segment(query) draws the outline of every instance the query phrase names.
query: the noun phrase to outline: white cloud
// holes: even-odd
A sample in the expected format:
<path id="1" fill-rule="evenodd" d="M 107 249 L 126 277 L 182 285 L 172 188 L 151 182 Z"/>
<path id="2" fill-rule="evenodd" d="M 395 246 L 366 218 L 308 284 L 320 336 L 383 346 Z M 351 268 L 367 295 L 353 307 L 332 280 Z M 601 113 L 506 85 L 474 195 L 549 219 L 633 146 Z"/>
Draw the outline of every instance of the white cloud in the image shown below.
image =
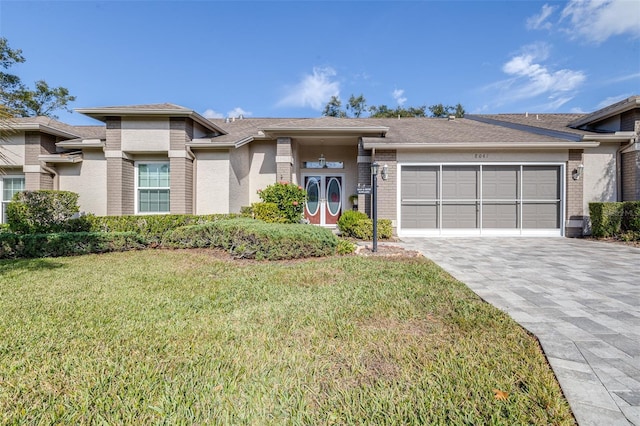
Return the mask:
<path id="1" fill-rule="evenodd" d="M 567 69 L 553 70 L 542 63 L 549 57 L 549 46 L 542 44 L 537 44 L 523 47 L 523 52 L 513 57 L 503 65 L 502 69 L 510 78 L 490 86 L 502 92 L 502 97 L 507 101 L 512 101 L 533 98 L 544 95 L 550 100 L 549 107 L 556 108 L 569 101 L 573 97 L 573 93 L 586 79 L 585 72 Z"/>
<path id="2" fill-rule="evenodd" d="M 613 83 L 617 83 L 635 79 L 640 79 L 640 72 L 636 73 L 634 73 L 614 78 L 611 79 L 606 82 L 610 84 Z"/>
<path id="3" fill-rule="evenodd" d="M 312 74 L 305 75 L 301 81 L 289 90 L 287 95 L 283 99 L 278 102 L 277 106 L 304 107 L 310 107 L 320 111 L 332 96 L 339 96 L 340 88 L 340 83 L 331 79 L 336 76 L 335 69 L 328 67 L 315 67 Z"/>
<path id="4" fill-rule="evenodd" d="M 223 118 L 223 114 L 219 113 L 212 109 L 206 109 L 202 115 L 206 118 L 210 119 Z"/>
<path id="5" fill-rule="evenodd" d="M 395 89 L 392 94 L 393 97 L 399 106 L 403 106 L 403 104 L 407 101 L 407 97 L 403 97 L 404 93 L 404 89 Z"/>
<path id="6" fill-rule="evenodd" d="M 551 15 L 557 8 L 557 6 L 551 6 L 545 3 L 542 7 L 540 14 L 534 15 L 528 18 L 526 22 L 526 27 L 529 29 L 551 29 L 552 24 L 547 20 Z"/>
<path id="7" fill-rule="evenodd" d="M 640 37 L 640 9 L 636 0 L 570 0 L 569 4 L 562 10 L 560 22 L 568 18 L 570 27 L 566 29 L 572 38 L 578 38 L 597 43 L 602 43 L 612 36 L 625 34 L 635 37 Z"/>
<path id="8" fill-rule="evenodd" d="M 244 110 L 239 107 L 237 107 L 227 113 L 228 118 L 229 117 L 238 117 L 242 115 L 243 117 L 247 117 L 252 115 L 252 113 Z"/>
<path id="9" fill-rule="evenodd" d="M 600 109 L 611 105 L 620 101 L 628 98 L 634 94 L 630 93 L 625 93 L 627 94 L 622 94 L 615 96 L 608 97 L 599 102 L 596 109 Z"/>

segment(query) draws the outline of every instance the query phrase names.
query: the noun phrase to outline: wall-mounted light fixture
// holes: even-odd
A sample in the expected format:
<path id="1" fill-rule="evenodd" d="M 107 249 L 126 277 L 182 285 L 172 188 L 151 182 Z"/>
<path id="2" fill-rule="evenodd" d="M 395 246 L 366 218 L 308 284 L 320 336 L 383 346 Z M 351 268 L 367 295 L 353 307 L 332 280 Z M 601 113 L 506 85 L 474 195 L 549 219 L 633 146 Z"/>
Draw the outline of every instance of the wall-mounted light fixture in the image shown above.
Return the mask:
<path id="1" fill-rule="evenodd" d="M 579 180 L 583 174 L 584 166 L 585 165 L 581 164 L 577 166 L 577 168 L 572 171 L 572 176 L 573 180 Z"/>
<path id="2" fill-rule="evenodd" d="M 388 165 L 386 164 L 384 164 L 381 171 L 381 177 L 383 181 L 386 181 L 388 178 Z"/>
<path id="3" fill-rule="evenodd" d="M 318 158 L 319 167 L 321 168 L 325 168 L 326 166 L 326 160 L 323 154 L 321 154 L 319 160 Z"/>

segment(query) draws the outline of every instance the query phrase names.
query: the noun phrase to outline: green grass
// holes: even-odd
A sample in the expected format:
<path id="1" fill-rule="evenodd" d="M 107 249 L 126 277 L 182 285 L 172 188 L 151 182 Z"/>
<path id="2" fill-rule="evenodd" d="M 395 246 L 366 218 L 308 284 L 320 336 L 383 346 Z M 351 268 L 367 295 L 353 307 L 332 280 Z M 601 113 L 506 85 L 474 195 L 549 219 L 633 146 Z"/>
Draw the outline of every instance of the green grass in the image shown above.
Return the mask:
<path id="1" fill-rule="evenodd" d="M 501 312 L 482 302 L 468 289 L 427 260 L 344 257 L 288 262 L 251 262 L 220 259 L 206 251 L 147 251 L 64 258 L 0 261 L 0 424 L 29 424 L 204 424 L 574 424 L 569 408 L 535 340 Z M 493 388 L 510 393 L 506 401 L 494 399 Z"/>

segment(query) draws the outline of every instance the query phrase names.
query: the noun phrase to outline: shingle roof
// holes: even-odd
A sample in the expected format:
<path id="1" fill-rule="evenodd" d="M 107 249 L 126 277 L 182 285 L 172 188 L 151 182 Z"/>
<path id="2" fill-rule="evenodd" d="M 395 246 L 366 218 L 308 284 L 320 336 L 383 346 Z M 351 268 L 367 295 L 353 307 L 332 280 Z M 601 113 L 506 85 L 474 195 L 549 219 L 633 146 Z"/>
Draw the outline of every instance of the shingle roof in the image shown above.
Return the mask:
<path id="1" fill-rule="evenodd" d="M 537 114 L 528 113 L 524 114 L 490 114 L 468 115 L 466 116 L 471 119 L 477 118 L 480 119 L 486 119 L 499 122 L 513 124 L 520 126 L 523 130 L 527 127 L 535 129 L 552 130 L 552 131 L 569 133 L 581 136 L 587 134 L 592 134 L 592 132 L 576 129 L 569 127 L 569 123 L 585 116 L 585 114 L 570 114 L 566 113 L 550 114 Z"/>
<path id="2" fill-rule="evenodd" d="M 388 126 L 389 130 L 384 139 L 386 143 L 414 143 L 418 144 L 467 143 L 479 142 L 502 143 L 561 142 L 567 141 L 556 137 L 534 134 L 525 131 L 481 122 L 464 118 L 457 118 L 453 120 L 438 118 L 404 118 L 400 119 L 374 119 L 378 125 Z"/>

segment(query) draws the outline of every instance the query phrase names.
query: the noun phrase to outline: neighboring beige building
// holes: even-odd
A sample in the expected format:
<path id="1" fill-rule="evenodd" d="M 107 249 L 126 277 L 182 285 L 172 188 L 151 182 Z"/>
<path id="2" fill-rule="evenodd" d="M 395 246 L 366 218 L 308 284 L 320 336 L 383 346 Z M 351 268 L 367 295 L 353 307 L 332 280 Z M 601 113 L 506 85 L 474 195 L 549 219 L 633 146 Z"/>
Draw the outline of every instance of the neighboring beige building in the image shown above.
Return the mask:
<path id="1" fill-rule="evenodd" d="M 640 200 L 640 96 L 635 96 L 590 114 L 521 114 L 469 115 L 464 118 L 341 119 L 328 117 L 305 119 L 207 119 L 191 109 L 169 104 L 90 108 L 76 110 L 103 123 L 99 126 L 72 126 L 44 117 L 15 119 L 16 132 L 0 143 L 0 188 L 3 210 L 14 193 L 26 189 L 57 189 L 78 192 L 82 211 L 99 215 L 149 214 L 172 213 L 201 214 L 239 212 L 241 208 L 259 200 L 257 191 L 277 181 L 295 182 L 309 192 L 305 215 L 314 224 L 333 227 L 344 209 L 356 208 L 371 213 L 371 162 L 378 162 L 387 179 L 378 178 L 378 217 L 391 219 L 397 235 L 534 235 L 577 236 L 588 230 L 588 203 L 594 201 Z"/>

